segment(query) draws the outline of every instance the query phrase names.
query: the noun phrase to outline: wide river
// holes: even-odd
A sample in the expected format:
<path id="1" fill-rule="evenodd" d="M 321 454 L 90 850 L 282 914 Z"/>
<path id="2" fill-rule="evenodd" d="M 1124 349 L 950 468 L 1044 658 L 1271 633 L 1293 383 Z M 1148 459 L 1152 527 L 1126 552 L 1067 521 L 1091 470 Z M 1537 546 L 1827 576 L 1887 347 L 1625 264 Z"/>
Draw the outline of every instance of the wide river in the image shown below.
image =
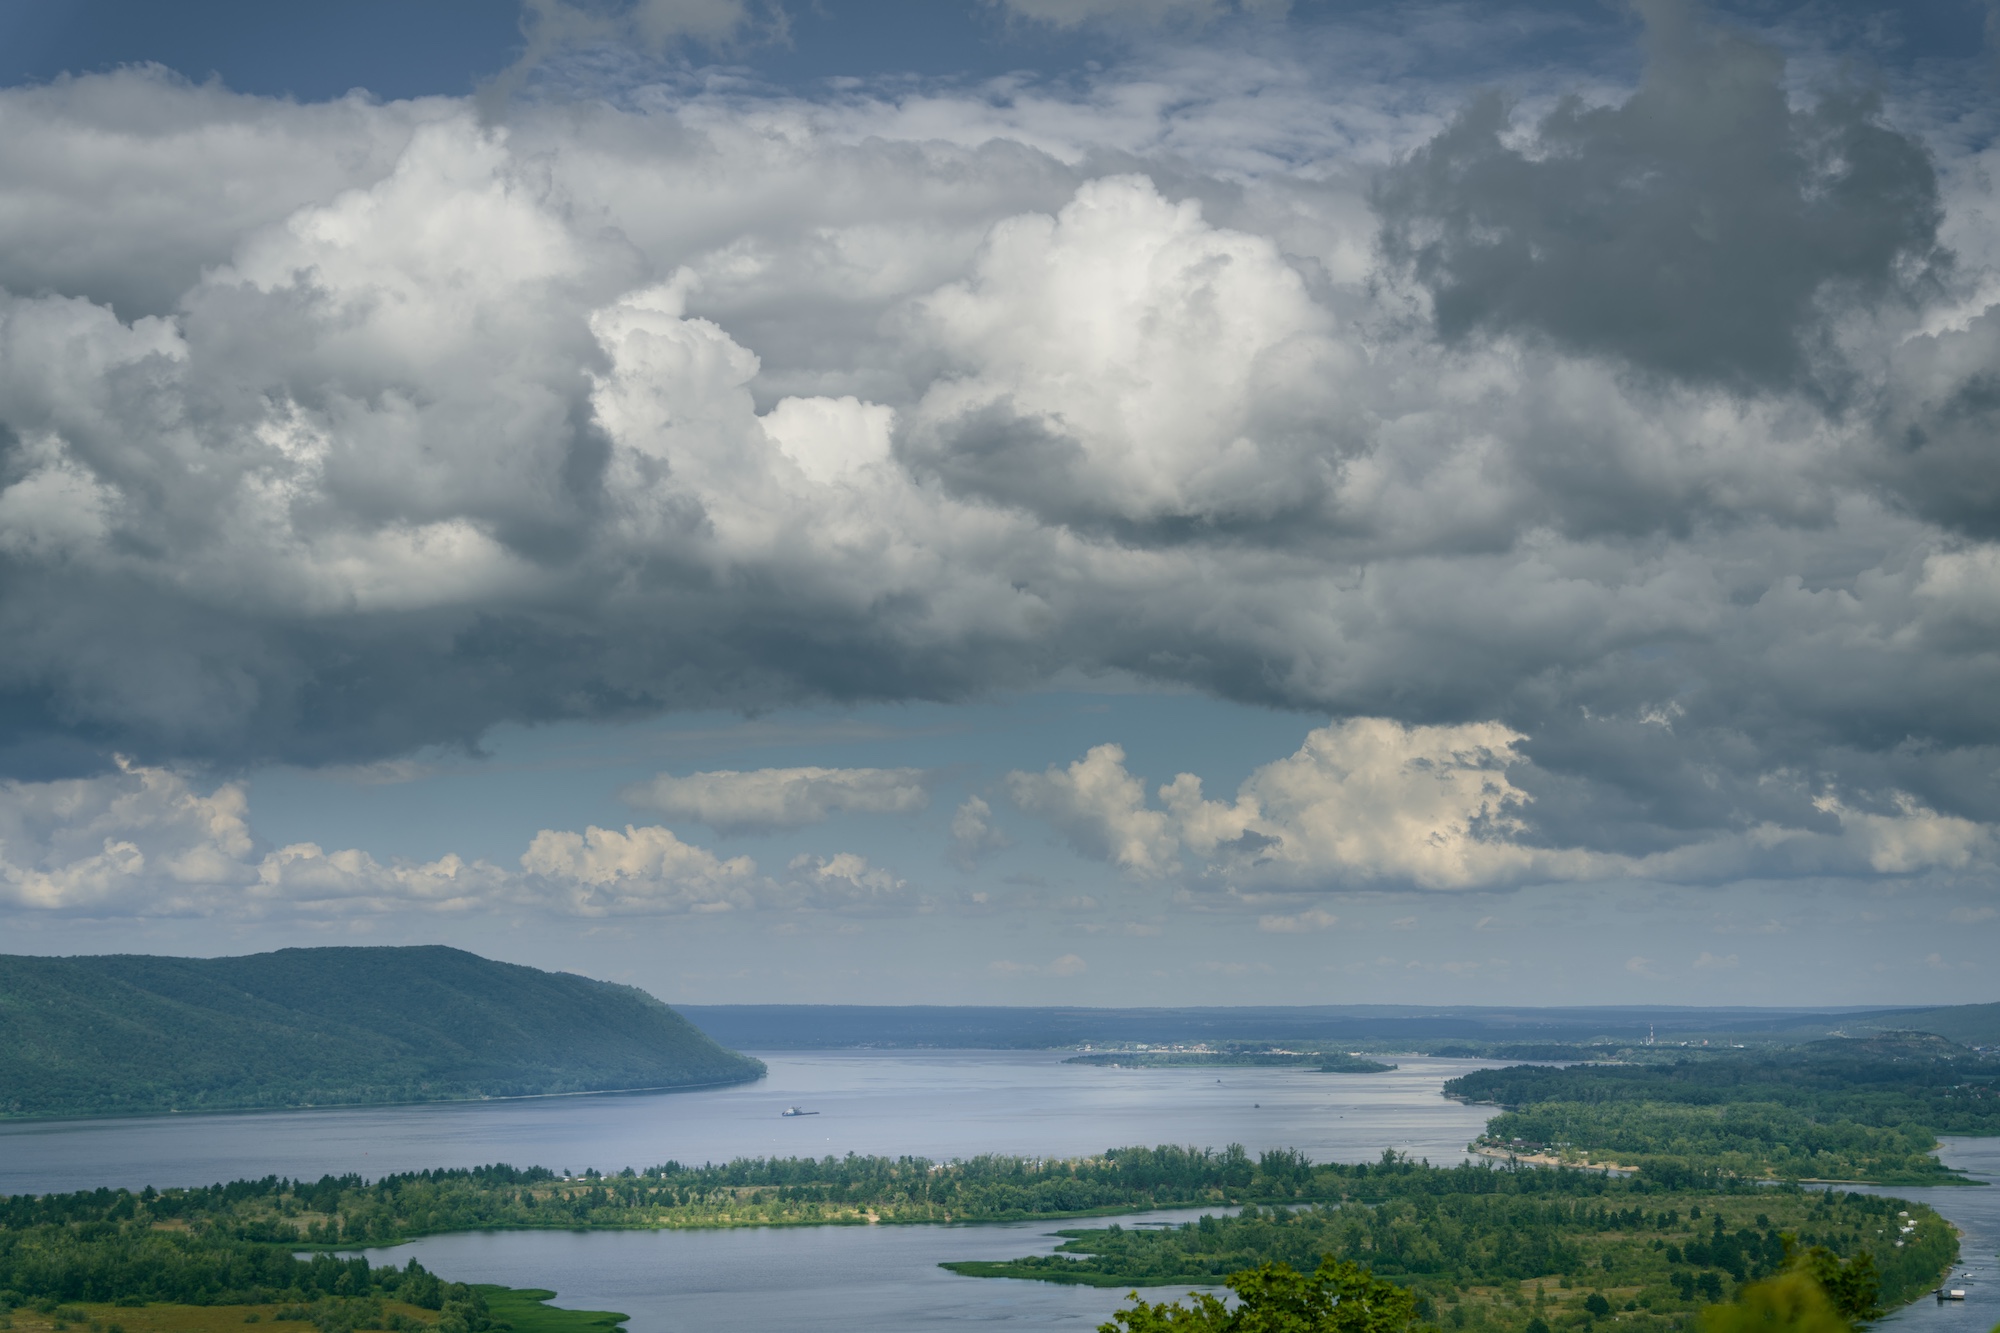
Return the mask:
<path id="1" fill-rule="evenodd" d="M 988 1152 L 1071 1156 L 1132 1144 L 1301 1148 L 1318 1160 L 1368 1161 L 1388 1147 L 1437 1163 L 1458 1161 L 1490 1112 L 1443 1099 L 1440 1083 L 1483 1062 L 1406 1057 L 1387 1075 L 1329 1075 L 1290 1069 L 1116 1069 L 1063 1064 L 1060 1052 L 763 1052 L 771 1074 L 754 1085 L 677 1094 L 539 1099 L 414 1107 L 0 1125 L 0 1193 L 209 1183 L 272 1173 L 303 1178 L 503 1162 L 573 1171 L 726 1160 L 739 1155 L 914 1154 L 941 1160 Z M 944 1259 L 1010 1257 L 1052 1249 L 1054 1222 L 998 1226 L 826 1227 L 697 1232 L 485 1233 L 440 1236 L 371 1253 L 379 1263 L 414 1255 L 450 1279 L 554 1287 L 559 1305 L 627 1311 L 633 1333 L 760 1333 L 800 1327 L 875 1333 L 979 1327 L 1091 1330 L 1122 1303 L 1122 1291 L 955 1277 L 936 1267 Z M 2000 1316 L 1991 1259 L 2000 1242 L 2000 1189 L 1893 1191 L 1927 1199 L 1964 1229 L 1972 1299 L 1962 1305 L 1921 1304 L 1893 1317 L 1902 1333 L 1984 1333 Z M 1952 1142 L 1944 1156 L 1987 1177 L 2000 1170 L 2000 1141 Z M 1122 1224 L 1190 1217 L 1162 1212 Z M 820 1114 L 782 1119 L 791 1104 Z"/>

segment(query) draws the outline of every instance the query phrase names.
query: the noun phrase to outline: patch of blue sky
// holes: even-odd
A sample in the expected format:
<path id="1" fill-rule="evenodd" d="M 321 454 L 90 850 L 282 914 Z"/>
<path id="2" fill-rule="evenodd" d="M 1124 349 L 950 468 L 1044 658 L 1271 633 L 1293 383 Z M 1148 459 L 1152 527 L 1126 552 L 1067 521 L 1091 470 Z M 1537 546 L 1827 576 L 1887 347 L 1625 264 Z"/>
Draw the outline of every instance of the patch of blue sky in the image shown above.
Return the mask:
<path id="1" fill-rule="evenodd" d="M 267 842 L 365 848 L 378 857 L 427 860 L 452 852 L 512 866 L 538 830 L 666 823 L 685 839 L 728 854 L 745 853 L 776 871 L 793 855 L 856 851 L 898 873 L 955 881 L 966 877 L 945 867 L 945 828 L 953 809 L 970 795 L 982 795 L 1003 824 L 1014 825 L 1001 788 L 1006 772 L 1068 765 L 1096 745 L 1113 742 L 1125 748 L 1128 768 L 1155 789 L 1182 771 L 1195 771 L 1212 794 L 1229 793 L 1255 768 L 1293 752 L 1323 718 L 1235 704 L 1189 693 L 1109 691 L 1041 693 L 964 704 L 888 704 L 849 709 L 795 707 L 748 718 L 724 713 L 679 714 L 642 722 L 600 722 L 495 728 L 480 756 L 431 754 L 360 769 L 266 769 L 249 780 L 252 827 Z M 836 814 L 825 823 L 765 834 L 714 833 L 697 823 L 667 819 L 623 801 L 620 791 L 661 774 L 790 767 L 921 768 L 935 775 L 931 806 L 919 816 Z M 990 874 L 1102 874 L 1064 852 L 1051 858 L 1047 826 L 1020 819 L 1011 848 Z"/>

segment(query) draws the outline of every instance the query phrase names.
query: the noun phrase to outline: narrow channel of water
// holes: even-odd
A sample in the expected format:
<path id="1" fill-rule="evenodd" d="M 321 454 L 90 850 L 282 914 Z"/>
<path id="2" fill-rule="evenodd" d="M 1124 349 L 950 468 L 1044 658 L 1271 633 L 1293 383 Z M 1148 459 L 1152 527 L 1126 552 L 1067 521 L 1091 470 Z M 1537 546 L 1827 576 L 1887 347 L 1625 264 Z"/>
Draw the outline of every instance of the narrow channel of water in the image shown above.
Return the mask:
<path id="1" fill-rule="evenodd" d="M 999 1260 L 1053 1251 L 1059 1226 L 1133 1225 L 1133 1218 L 993 1225 L 754 1228 L 720 1231 L 557 1233 L 500 1232 L 441 1236 L 368 1252 L 371 1263 L 404 1262 L 413 1255 L 428 1268 L 458 1280 L 553 1287 L 562 1307 L 625 1311 L 632 1333 L 768 1333 L 791 1329 L 838 1330 L 859 1333 L 928 1333 L 963 1328 L 1091 1330 L 1125 1302 L 1124 1290 L 957 1276 L 937 1266 L 945 1260 Z M 1200 1210 L 1146 1213 L 1146 1222 L 1193 1220 Z M 1147 1290 L 1151 1301 L 1177 1297 L 1180 1290 Z"/>
<path id="2" fill-rule="evenodd" d="M 1891 1313 L 1878 1327 L 1895 1329 L 1899 1333 L 1985 1333 L 2000 1324 L 2000 1264 L 1995 1261 L 2000 1248 L 2000 1138 L 1944 1138 L 1940 1159 L 1985 1184 L 1973 1187 L 1873 1187 L 1867 1192 L 1892 1195 L 1929 1204 L 1961 1230 L 1961 1260 L 1947 1286 L 1965 1289 L 1966 1301 L 1941 1303 L 1926 1299 Z"/>

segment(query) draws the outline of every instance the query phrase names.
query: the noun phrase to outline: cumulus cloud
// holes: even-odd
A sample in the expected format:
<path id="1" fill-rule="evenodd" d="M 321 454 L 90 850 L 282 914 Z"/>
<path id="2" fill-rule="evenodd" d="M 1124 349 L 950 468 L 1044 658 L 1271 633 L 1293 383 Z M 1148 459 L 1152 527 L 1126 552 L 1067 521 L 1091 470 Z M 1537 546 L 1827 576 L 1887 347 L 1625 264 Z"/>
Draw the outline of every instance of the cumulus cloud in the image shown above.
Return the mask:
<path id="1" fill-rule="evenodd" d="M 1078 955 L 1072 953 L 1060 956 L 1045 964 L 1024 963 L 1012 960 L 996 960 L 988 964 L 988 973 L 998 977 L 1044 976 L 1067 977 L 1081 975 L 1088 970 L 1086 961 Z"/>
<path id="2" fill-rule="evenodd" d="M 459 99 L 290 105 L 132 70 L 0 94 L 0 772 L 35 778 L 104 771 L 117 751 L 148 765 L 369 764 L 477 741 L 493 725 L 816 700 L 953 699 L 1106 671 L 1399 730 L 1334 732 L 1223 800 L 1191 783 L 1161 797 L 1105 750 L 1010 783 L 1009 799 L 1140 879 L 1213 872 L 1277 886 L 1399 881 L 1446 888 L 1604 875 L 1979 873 L 2000 811 L 2000 660 L 1985 455 L 1993 336 L 1974 260 L 1961 258 L 1960 312 L 1911 323 L 1942 234 L 1969 255 L 1990 229 L 1990 186 L 1865 99 L 1806 88 L 1754 39 L 1706 32 L 1660 9 L 1644 81 L 1513 123 L 1454 89 L 1323 78 L 1311 52 L 1203 50 L 1063 87 L 852 86 L 803 97 L 670 79 L 567 105 L 531 100 L 496 118 Z M 562 865 L 654 864 L 592 890 L 613 903 L 655 873 L 703 903 L 760 891 L 626 832 L 564 851 Z M 695 35 L 761 12 L 720 5 L 660 11 Z M 823 786 L 778 811 L 852 808 Z M 1801 389 L 1837 352 L 1846 380 Z"/>
<path id="3" fill-rule="evenodd" d="M 1149 807 L 1143 784 L 1125 769 L 1123 747 L 1106 743 L 1092 748 L 1084 757 L 1062 768 L 1051 766 L 1041 775 L 1015 771 L 1006 778 L 1010 797 L 1021 810 L 1047 818 L 1079 853 L 1103 859 L 1139 878 L 1156 878 L 1179 868 L 1178 843 L 1167 815 Z"/>
<path id="4" fill-rule="evenodd" d="M 1483 887 L 1528 877 L 1572 878 L 1593 868 L 1588 859 L 1523 846 L 1517 840 L 1525 797 L 1506 777 L 1520 736 L 1496 724 L 1412 728 L 1384 719 L 1354 719 L 1314 731 L 1297 754 L 1259 768 L 1240 788 L 1233 803 L 1207 800 L 1199 777 L 1185 772 L 1157 791 L 1162 810 L 1153 807 L 1141 780 L 1126 770 L 1121 747 L 1102 744 L 1065 769 L 1009 774 L 1009 789 L 1021 809 L 1048 818 L 1079 849 L 1145 879 L 1178 871 L 1182 847 L 1218 872 L 1261 883 L 1309 887 L 1387 881 L 1439 889 Z M 1271 929 L 1299 928 L 1273 916 Z"/>
<path id="5" fill-rule="evenodd" d="M 884 907 L 901 901 L 908 883 L 855 853 L 839 853 L 829 857 L 802 855 L 790 861 L 789 869 L 799 874 L 806 889 L 806 900 L 811 906 L 848 910 Z"/>
<path id="6" fill-rule="evenodd" d="M 210 888 L 247 892 L 259 877 L 249 859 L 252 849 L 243 787 L 227 783 L 204 795 L 178 774 L 121 762 L 115 777 L 42 783 L 7 782 L 0 790 L 0 881 L 16 906 L 56 909 L 130 908 L 143 894 L 171 908 Z"/>
<path id="7" fill-rule="evenodd" d="M 1005 833 L 993 824 L 991 805 L 980 796 L 968 797 L 954 812 L 949 829 L 949 856 L 953 863 L 963 870 L 970 870 L 983 858 L 1009 845 L 1010 840 Z"/>
<path id="8" fill-rule="evenodd" d="M 1266 517 L 1311 499 L 1321 479 L 1328 429 L 1337 425 L 1336 407 L 1319 386 L 1344 372 L 1351 357 L 1329 338 L 1332 321 L 1270 239 L 1210 226 L 1195 200 L 1169 201 L 1143 176 L 1090 181 L 1055 217 L 1029 214 L 995 226 L 966 281 L 930 295 L 922 305 L 925 326 L 964 372 L 940 379 L 916 407 L 909 430 L 910 454 L 959 490 L 1032 508 L 1054 519 L 1102 518 L 1144 522 L 1171 517 Z"/>
<path id="9" fill-rule="evenodd" d="M 269 848 L 258 844 L 249 825 L 247 796 L 241 784 L 223 783 L 206 792 L 183 774 L 121 761 L 114 775 L 40 783 L 8 782 L 0 787 L 0 900 L 16 908 L 90 916 L 259 915 L 275 911 L 342 912 L 396 908 L 449 911 L 525 899 L 520 877 L 489 864 L 448 855 L 431 862 L 382 863 L 362 850 L 327 851 L 312 842 Z"/>
<path id="10" fill-rule="evenodd" d="M 658 825 L 538 831 L 513 868 L 449 854 L 432 861 L 380 860 L 362 849 L 329 850 L 310 842 L 271 847 L 254 838 L 243 786 L 225 782 L 207 791 L 183 774 L 122 761 L 117 773 L 93 778 L 0 784 L 0 903 L 18 909 L 85 915 L 322 916 L 394 911 L 459 912 L 502 907 L 585 917 L 701 914 L 749 911 L 898 911 L 917 905 L 904 880 L 854 853 L 794 857 L 782 878 L 767 876 L 747 855 L 724 858 Z"/>
<path id="11" fill-rule="evenodd" d="M 1340 917 L 1320 908 L 1312 908 L 1299 913 L 1288 915 L 1267 914 L 1258 918 L 1258 930 L 1270 933 L 1308 933 L 1329 929 L 1338 924 Z"/>
<path id="12" fill-rule="evenodd" d="M 1519 759 L 1513 747 L 1522 737 L 1496 724 L 1412 728 L 1382 719 L 1355 719 L 1313 731 L 1297 754 L 1257 769 L 1230 803 L 1205 800 L 1198 777 L 1182 773 L 1159 793 L 1190 849 L 1212 862 L 1258 869 L 1260 877 L 1309 883 L 1331 871 L 1362 879 L 1387 878 L 1433 888 L 1466 887 L 1504 881 L 1532 873 L 1539 854 L 1517 845 L 1524 794 L 1509 782 L 1505 770 Z"/>
<path id="13" fill-rule="evenodd" d="M 925 809 L 929 801 L 928 776 L 920 769 L 830 768 L 796 768 L 703 772 L 680 776 L 662 773 L 650 781 L 628 787 L 619 794 L 627 803 L 676 819 L 694 819 L 719 830 L 766 830 L 820 823 L 837 813 L 897 814 Z"/>
<path id="14" fill-rule="evenodd" d="M 1906 792 L 1858 793 L 1853 805 L 1826 791 L 1806 802 L 1813 817 L 1799 823 L 1759 822 L 1733 832 L 1694 834 L 1670 849 L 1638 855 L 1551 844 L 1534 827 L 1534 796 L 1515 782 L 1534 768 L 1518 747 L 1525 738 L 1496 723 L 1416 728 L 1382 718 L 1356 718 L 1314 730 L 1297 753 L 1255 769 L 1229 802 L 1206 799 L 1199 776 L 1182 772 L 1150 796 L 1116 745 L 1099 745 L 1068 767 L 1008 775 L 1009 789 L 1022 810 L 1045 817 L 1078 849 L 1142 879 L 1168 878 L 1183 869 L 1182 852 L 1198 860 L 1201 876 L 1270 889 L 1353 889 L 1379 885 L 1434 890 L 1482 890 L 1534 882 L 1631 879 L 1705 883 L 1756 875 L 1866 877 L 1990 871 L 2000 866 L 2000 826 L 1940 814 Z M 1329 927 L 1338 919 L 1318 909 L 1298 916 L 1266 915 L 1259 928 L 1282 932 Z"/>
<path id="15" fill-rule="evenodd" d="M 537 834 L 520 860 L 524 871 L 545 884 L 577 914 L 592 915 L 631 911 L 716 912 L 747 909 L 755 905 L 756 863 L 743 855 L 723 860 L 705 849 L 684 843 L 670 830 L 660 827 L 628 827 L 622 832 L 591 826 L 582 833 L 544 830 Z"/>

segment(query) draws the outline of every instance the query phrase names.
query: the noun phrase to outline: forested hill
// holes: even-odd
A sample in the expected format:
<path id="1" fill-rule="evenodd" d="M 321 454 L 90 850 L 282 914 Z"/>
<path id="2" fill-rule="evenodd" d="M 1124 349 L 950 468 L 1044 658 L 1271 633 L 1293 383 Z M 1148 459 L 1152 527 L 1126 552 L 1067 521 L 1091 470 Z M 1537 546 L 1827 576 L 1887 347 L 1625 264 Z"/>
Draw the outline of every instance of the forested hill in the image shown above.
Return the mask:
<path id="1" fill-rule="evenodd" d="M 67 1116 L 398 1102 L 693 1086 L 743 1081 L 761 1076 L 763 1065 L 717 1044 L 664 1004 L 636 988 L 488 960 L 460 950 L 429 946 L 288 949 L 243 957 L 200 959 L 131 955 L 54 958 L 0 955 L 0 1116 Z"/>

